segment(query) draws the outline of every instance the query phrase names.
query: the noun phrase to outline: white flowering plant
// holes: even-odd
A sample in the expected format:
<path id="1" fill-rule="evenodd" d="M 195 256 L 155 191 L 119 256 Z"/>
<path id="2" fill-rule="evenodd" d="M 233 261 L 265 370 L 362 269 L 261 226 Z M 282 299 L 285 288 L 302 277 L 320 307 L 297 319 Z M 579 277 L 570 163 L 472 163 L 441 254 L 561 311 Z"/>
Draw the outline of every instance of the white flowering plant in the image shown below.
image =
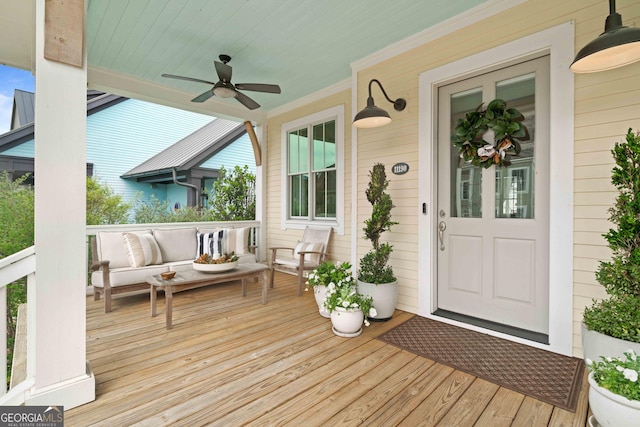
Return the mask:
<path id="1" fill-rule="evenodd" d="M 586 363 L 589 369 L 593 374 L 593 378 L 597 384 L 613 393 L 624 397 L 629 400 L 636 401 L 640 401 L 640 383 L 639 379 L 640 373 L 640 357 L 632 350 L 624 353 L 624 357 L 617 358 L 605 357 L 601 357 L 602 360 L 598 362 L 587 359 Z"/>
<path id="2" fill-rule="evenodd" d="M 318 267 L 309 273 L 305 291 L 318 285 L 322 285 L 327 286 L 331 283 L 339 283 L 351 277 L 351 264 L 347 262 L 336 264 L 329 261 L 325 261 Z"/>
<path id="3" fill-rule="evenodd" d="M 351 271 L 351 264 L 347 262 L 336 264 L 329 262 L 325 262 L 309 274 L 307 288 L 315 286 L 319 284 L 324 284 L 327 288 L 326 295 L 323 305 L 329 312 L 335 311 L 338 307 L 346 309 L 360 309 L 364 314 L 364 322 L 365 326 L 369 326 L 368 317 L 375 317 L 377 313 L 372 305 L 372 297 L 364 296 L 357 292 L 356 284 Z"/>

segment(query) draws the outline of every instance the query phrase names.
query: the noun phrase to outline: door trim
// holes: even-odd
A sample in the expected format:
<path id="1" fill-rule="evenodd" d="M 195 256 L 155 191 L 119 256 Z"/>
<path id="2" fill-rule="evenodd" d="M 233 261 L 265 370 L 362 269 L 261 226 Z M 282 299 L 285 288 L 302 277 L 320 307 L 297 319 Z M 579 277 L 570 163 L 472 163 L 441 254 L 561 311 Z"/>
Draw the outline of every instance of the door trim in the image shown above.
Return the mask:
<path id="1" fill-rule="evenodd" d="M 568 69 L 574 54 L 574 24 L 570 22 L 525 37 L 422 73 L 419 77 L 419 212 L 422 212 L 422 204 L 427 202 L 426 214 L 419 214 L 418 225 L 419 241 L 418 254 L 419 260 L 429 260 L 418 264 L 418 315 L 457 325 L 528 345 L 571 356 L 573 347 L 573 193 L 574 119 L 574 76 Z M 499 68 L 545 54 L 550 54 L 550 103 L 554 112 L 550 119 L 550 174 L 549 203 L 550 207 L 549 230 L 549 345 L 538 343 L 432 315 L 436 308 L 436 275 L 437 257 L 435 228 L 437 220 L 435 209 L 437 205 L 436 149 L 437 133 L 437 87 L 467 76 Z"/>

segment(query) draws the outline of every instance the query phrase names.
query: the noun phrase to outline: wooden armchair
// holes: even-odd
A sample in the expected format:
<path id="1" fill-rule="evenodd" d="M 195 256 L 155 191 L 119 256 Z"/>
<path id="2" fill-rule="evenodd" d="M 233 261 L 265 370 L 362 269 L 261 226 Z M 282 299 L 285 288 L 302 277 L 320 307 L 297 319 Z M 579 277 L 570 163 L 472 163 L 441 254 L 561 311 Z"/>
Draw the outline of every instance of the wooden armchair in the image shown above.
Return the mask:
<path id="1" fill-rule="evenodd" d="M 273 247 L 268 249 L 272 252 L 271 258 L 270 287 L 273 287 L 274 275 L 275 270 L 291 274 L 297 274 L 298 278 L 298 296 L 302 296 L 302 290 L 304 278 L 304 272 L 312 270 L 316 268 L 328 258 L 328 247 L 332 229 L 329 227 L 315 227 L 307 226 L 304 231 L 302 239 L 295 248 L 285 247 Z"/>

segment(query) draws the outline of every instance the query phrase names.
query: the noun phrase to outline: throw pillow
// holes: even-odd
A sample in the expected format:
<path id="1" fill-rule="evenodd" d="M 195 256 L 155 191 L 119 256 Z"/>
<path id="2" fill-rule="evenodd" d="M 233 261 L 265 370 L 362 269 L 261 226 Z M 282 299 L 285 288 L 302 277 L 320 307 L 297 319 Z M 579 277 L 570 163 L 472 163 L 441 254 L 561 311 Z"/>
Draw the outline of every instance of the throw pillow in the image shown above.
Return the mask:
<path id="1" fill-rule="evenodd" d="M 98 232 L 96 236 L 97 252 L 98 260 L 102 261 L 106 260 L 110 261 L 109 268 L 118 268 L 129 267 L 130 265 L 123 243 L 122 232 Z"/>
<path id="2" fill-rule="evenodd" d="M 222 254 L 223 252 L 222 244 L 223 236 L 223 230 L 215 230 L 217 231 L 205 232 L 197 232 L 197 256 L 201 255 L 205 253 L 211 256 L 216 252 Z"/>
<path id="3" fill-rule="evenodd" d="M 131 267 L 137 268 L 153 264 L 162 264 L 163 261 L 159 246 L 151 233 L 147 232 L 142 233 L 126 232 L 121 234 L 124 241 L 125 249 Z"/>
<path id="4" fill-rule="evenodd" d="M 299 260 L 300 256 L 300 252 L 312 251 L 315 252 L 323 252 L 323 244 L 319 242 L 298 242 L 294 249 L 293 255 L 295 259 Z M 305 262 L 311 262 L 315 264 L 320 264 L 321 254 L 304 254 Z"/>
<path id="5" fill-rule="evenodd" d="M 231 229 L 224 229 L 224 237 L 223 241 L 224 245 L 223 249 L 225 254 L 229 254 L 233 252 L 237 255 L 241 255 L 250 253 L 248 246 L 248 240 L 250 228 L 246 227 L 245 228 Z"/>

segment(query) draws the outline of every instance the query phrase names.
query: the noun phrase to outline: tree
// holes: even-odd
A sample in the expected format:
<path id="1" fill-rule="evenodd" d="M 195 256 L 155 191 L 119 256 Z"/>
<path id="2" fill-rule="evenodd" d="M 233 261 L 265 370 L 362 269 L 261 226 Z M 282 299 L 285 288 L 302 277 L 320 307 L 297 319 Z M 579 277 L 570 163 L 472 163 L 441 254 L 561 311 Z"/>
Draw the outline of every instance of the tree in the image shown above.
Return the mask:
<path id="1" fill-rule="evenodd" d="M 255 220 L 255 175 L 249 171 L 248 166 L 243 167 L 235 166 L 232 171 L 228 171 L 223 167 L 220 168 L 220 177 L 214 182 L 212 190 L 209 195 L 211 216 L 212 220 L 217 221 L 248 220 Z"/>
<path id="2" fill-rule="evenodd" d="M 117 224 L 128 223 L 129 214 L 132 204 L 123 202 L 121 195 L 116 195 L 110 187 L 105 184 L 101 184 L 97 178 L 87 177 L 86 202 L 86 225 Z"/>

